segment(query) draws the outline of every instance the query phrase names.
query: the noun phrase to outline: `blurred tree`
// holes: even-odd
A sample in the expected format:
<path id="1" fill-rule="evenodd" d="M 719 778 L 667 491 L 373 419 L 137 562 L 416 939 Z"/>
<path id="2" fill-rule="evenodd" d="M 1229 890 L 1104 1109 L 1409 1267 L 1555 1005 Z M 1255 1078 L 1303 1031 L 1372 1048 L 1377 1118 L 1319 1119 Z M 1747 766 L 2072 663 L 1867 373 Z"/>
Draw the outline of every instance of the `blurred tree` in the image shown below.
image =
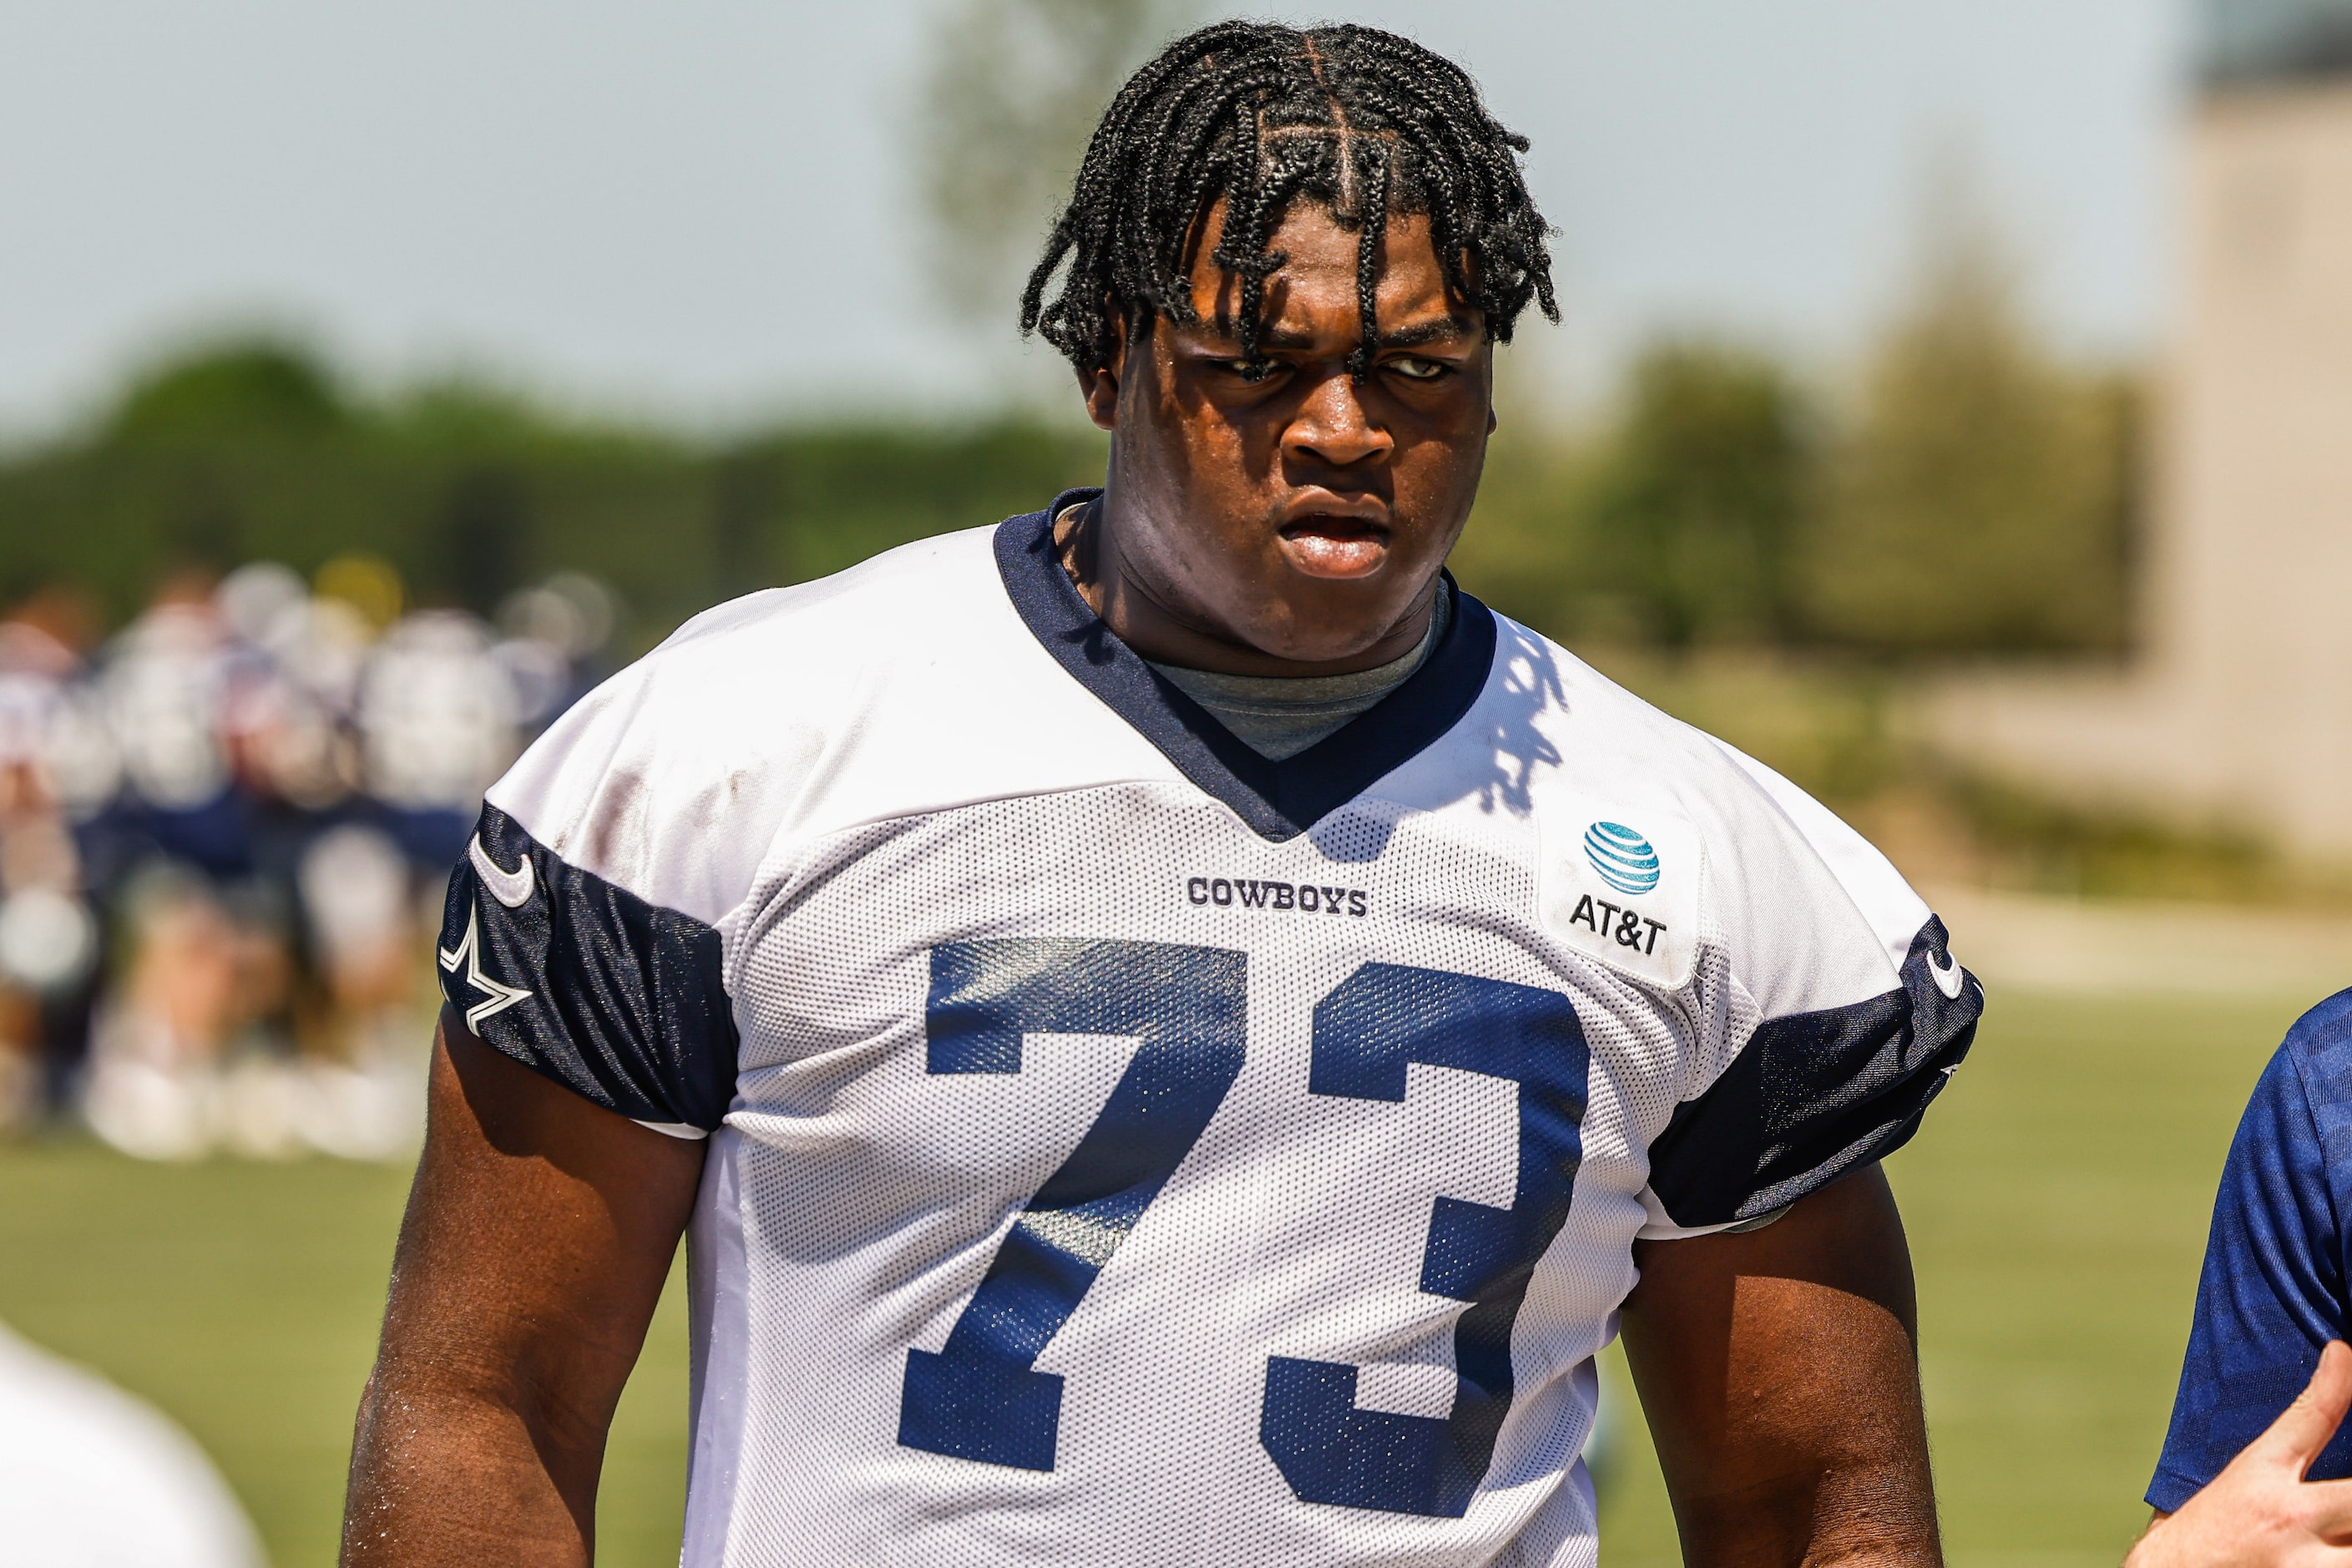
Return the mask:
<path id="1" fill-rule="evenodd" d="M 1507 612 L 1550 633 L 1600 642 L 1665 645 L 1767 641 L 1784 637 L 1796 623 L 1795 581 L 1790 552 L 1802 508 L 1811 494 L 1817 450 L 1807 409 L 1790 375 L 1761 353 L 1726 343 L 1685 338 L 1658 344 L 1635 362 L 1619 412 L 1595 440 L 1583 443 L 1507 421 L 1495 442 L 1476 520 L 1455 555 L 1457 574 Z"/>
<path id="2" fill-rule="evenodd" d="M 133 382 L 105 423 L 105 437 L 119 441 L 217 438 L 226 435 L 315 437 L 342 426 L 348 415 L 334 380 L 319 360 L 299 346 L 271 339 L 190 353 L 159 366 Z"/>
<path id="3" fill-rule="evenodd" d="M 1447 564 L 1462 584 L 1493 607 L 1553 637 L 1583 636 L 1612 640 L 1621 620 L 1615 601 L 1591 577 L 1587 541 L 1599 448 L 1561 430 L 1542 428 L 1506 414 L 1489 446 L 1475 509 Z"/>
<path id="4" fill-rule="evenodd" d="M 1784 370 L 1761 353 L 1719 343 L 1684 340 L 1653 348 L 1633 367 L 1627 404 L 1600 483 L 1590 535 L 1599 575 L 1634 598 L 1653 640 L 1679 648 L 1697 642 L 1769 641 L 1784 636 L 1795 622 L 1790 550 L 1813 456 L 1801 398 Z"/>
<path id="5" fill-rule="evenodd" d="M 1085 146 L 1104 107 L 1129 74 L 1167 41 L 1201 19 L 1200 0 L 951 0 L 930 31 L 910 119 L 913 163 L 929 232 L 932 267 L 946 303 L 967 319 L 998 324 L 1013 317 L 1021 288 L 1068 192 Z"/>
<path id="6" fill-rule="evenodd" d="M 1833 460 L 1827 491 L 1802 552 L 1807 626 L 1820 639 L 1882 652 L 2117 649 L 2126 635 L 2126 568 L 2136 500 L 2137 395 L 2126 378 L 2081 374 L 2060 364 L 2037 343 L 2020 309 L 2013 275 L 1983 223 L 1947 216 L 1931 235 L 1927 262 L 1910 304 L 1884 336 L 1867 367 L 1859 416 Z"/>
<path id="7" fill-rule="evenodd" d="M 448 482 L 440 500 L 425 563 L 427 574 L 419 585 L 434 599 L 489 616 L 509 595 L 525 585 L 533 553 L 531 499 L 525 477 L 509 464 L 482 463 L 464 468 Z"/>

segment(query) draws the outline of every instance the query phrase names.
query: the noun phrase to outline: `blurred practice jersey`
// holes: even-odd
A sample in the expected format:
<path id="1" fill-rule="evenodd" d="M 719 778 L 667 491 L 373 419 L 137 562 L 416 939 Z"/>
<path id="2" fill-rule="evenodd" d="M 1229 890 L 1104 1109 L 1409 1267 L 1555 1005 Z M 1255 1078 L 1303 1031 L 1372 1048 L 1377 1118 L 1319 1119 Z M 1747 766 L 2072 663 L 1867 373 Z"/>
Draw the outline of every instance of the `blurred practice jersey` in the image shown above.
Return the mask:
<path id="1" fill-rule="evenodd" d="M 2325 1001 L 2297 1022 L 2257 1083 L 2236 1134 L 2221 1181 L 2183 1371 L 2164 1448 L 2147 1499 L 2158 1510 L 2176 1511 L 2277 1419 L 2305 1387 L 2328 1340 L 2352 1338 L 2352 1300 L 2347 1300 L 2347 1258 L 2352 1258 L 2352 990 Z M 2352 1423 L 2346 1424 L 2313 1462 L 2308 1479 L 2352 1477 Z"/>
<path id="2" fill-rule="evenodd" d="M 514 700 L 509 678 L 493 652 L 485 629 L 461 612 L 437 611 L 413 614 L 395 627 L 371 658 L 358 689 L 358 720 L 369 793 L 396 808 L 421 810 L 474 807 L 484 784 L 514 757 Z"/>
<path id="3" fill-rule="evenodd" d="M 440 957 L 447 998 L 485 1041 L 601 1104 L 711 1148 L 690 1238 L 695 1387 L 687 1564 L 1591 1564 L 1593 1497 L 1580 1458 L 1637 1237 L 1678 1237 L 1766 1215 L 1904 1142 L 1971 1039 L 1982 994 L 1946 952 L 1944 930 L 1876 852 L 1773 773 L 1646 706 L 1465 595 L 1423 668 L 1372 710 L 1286 763 L 1251 752 L 1108 632 L 1056 563 L 1047 511 L 899 549 L 832 580 L 756 595 L 705 615 L 567 713 L 495 788 L 450 892 Z"/>

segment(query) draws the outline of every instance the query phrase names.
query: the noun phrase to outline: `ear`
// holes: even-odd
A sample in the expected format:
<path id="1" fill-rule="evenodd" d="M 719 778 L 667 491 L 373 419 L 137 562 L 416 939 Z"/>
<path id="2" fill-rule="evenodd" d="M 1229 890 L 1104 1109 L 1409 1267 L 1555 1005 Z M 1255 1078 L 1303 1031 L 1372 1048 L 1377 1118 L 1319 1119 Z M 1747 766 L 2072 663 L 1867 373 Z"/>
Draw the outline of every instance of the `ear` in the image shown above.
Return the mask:
<path id="1" fill-rule="evenodd" d="M 1107 432 L 1115 429 L 1118 398 L 1130 342 L 1124 318 L 1114 312 L 1109 320 L 1110 353 L 1104 365 L 1077 371 L 1076 377 L 1090 422 Z"/>
<path id="2" fill-rule="evenodd" d="M 1116 360 L 1111 364 L 1077 371 L 1076 377 L 1088 417 L 1097 427 L 1107 431 L 1114 429 L 1116 423 L 1120 366 Z"/>

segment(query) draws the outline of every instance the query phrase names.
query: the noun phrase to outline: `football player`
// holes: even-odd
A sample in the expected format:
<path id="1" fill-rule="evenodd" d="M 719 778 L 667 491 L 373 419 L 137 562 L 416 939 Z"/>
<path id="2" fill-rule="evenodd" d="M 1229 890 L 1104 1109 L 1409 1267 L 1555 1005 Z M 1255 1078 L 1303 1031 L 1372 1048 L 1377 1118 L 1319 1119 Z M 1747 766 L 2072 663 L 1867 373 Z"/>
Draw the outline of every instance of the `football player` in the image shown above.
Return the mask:
<path id="1" fill-rule="evenodd" d="M 694 1377 L 686 1563 L 1591 1564 L 1594 1357 L 1622 1324 L 1693 1562 L 1937 1561 L 1906 1242 L 1878 1160 L 1906 1140 L 1969 1046 L 1982 1000 L 1928 910 L 1855 834 L 1769 771 L 1654 710 L 1459 589 L 1443 566 L 1471 510 L 1493 416 L 1493 354 L 1530 303 L 1552 312 L 1546 237 L 1507 132 L 1457 67 L 1386 32 L 1222 23 L 1171 44 L 1108 106 L 1024 302 L 1024 319 L 1067 355 L 1112 451 L 1105 487 L 707 613 L 564 715 L 495 788 L 449 889 L 431 1122 L 355 1452 L 344 1549 L 351 1563 L 586 1561 L 604 1436 L 682 1230 L 688 1237 Z"/>

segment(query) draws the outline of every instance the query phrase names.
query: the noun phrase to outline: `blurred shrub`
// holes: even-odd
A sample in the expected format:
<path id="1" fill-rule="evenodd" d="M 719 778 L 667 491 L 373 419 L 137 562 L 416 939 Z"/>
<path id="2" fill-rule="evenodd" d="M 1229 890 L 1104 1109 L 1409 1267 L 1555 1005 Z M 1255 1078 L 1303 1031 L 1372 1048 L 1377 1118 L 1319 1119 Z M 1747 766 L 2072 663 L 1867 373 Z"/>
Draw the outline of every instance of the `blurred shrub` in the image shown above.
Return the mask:
<path id="1" fill-rule="evenodd" d="M 2069 896 L 2126 897 L 2344 907 L 2352 901 L 2352 881 L 2342 867 L 2282 854 L 2278 846 L 2240 826 L 2218 821 L 2201 825 L 2166 819 L 2117 803 L 2092 808 L 2045 796 L 2022 784 L 1930 764 L 1927 771 L 1931 783 L 1970 829 L 1988 861 L 1984 879 L 1999 885 Z"/>
<path id="2" fill-rule="evenodd" d="M 555 418 L 515 398 L 474 386 L 443 384 L 382 405 L 346 400 L 318 362 L 280 345 L 245 345 L 213 351 L 165 366 L 132 387 L 89 437 L 0 464 L 0 600 L 62 581 L 96 594 L 112 619 L 124 618 L 165 577 L 192 566 L 219 569 L 257 557 L 281 560 L 304 572 L 353 552 L 391 562 L 419 601 L 488 609 L 517 586 L 562 566 L 586 570 L 619 586 L 632 609 L 631 640 L 644 644 L 719 597 L 821 574 L 909 539 L 1034 509 L 1064 487 L 1100 477 L 1100 437 L 1018 421 L 957 428 L 805 428 L 715 445 Z"/>
<path id="3" fill-rule="evenodd" d="M 1479 493 L 1470 521 L 1449 559 L 1449 567 L 1465 587 L 1506 614 L 1559 637 L 1611 626 L 1617 608 L 1589 571 L 1588 522 L 1593 447 L 1587 442 L 1528 427 L 1507 412 L 1491 442 Z"/>

